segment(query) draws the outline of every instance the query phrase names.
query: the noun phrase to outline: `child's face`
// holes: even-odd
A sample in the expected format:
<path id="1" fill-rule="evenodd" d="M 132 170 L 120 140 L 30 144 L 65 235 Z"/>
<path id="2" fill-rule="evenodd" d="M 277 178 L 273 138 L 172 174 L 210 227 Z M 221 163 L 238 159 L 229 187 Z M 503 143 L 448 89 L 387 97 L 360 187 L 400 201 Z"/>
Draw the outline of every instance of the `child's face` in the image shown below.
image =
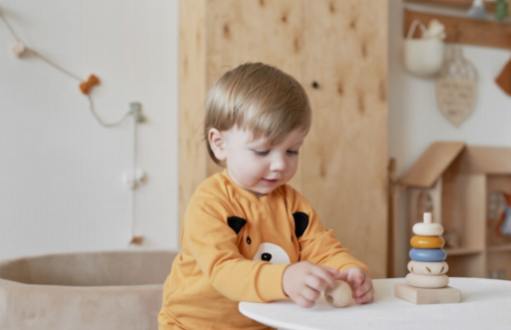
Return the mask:
<path id="1" fill-rule="evenodd" d="M 291 132 L 285 137 L 283 141 L 276 145 L 271 145 L 265 137 L 261 137 L 255 138 L 251 132 L 234 127 L 229 130 L 222 132 L 224 152 L 223 156 L 230 178 L 243 188 L 258 195 L 263 195 L 269 193 L 292 178 L 296 172 L 298 164 L 298 153 L 306 135 L 305 131 L 297 130 Z"/>

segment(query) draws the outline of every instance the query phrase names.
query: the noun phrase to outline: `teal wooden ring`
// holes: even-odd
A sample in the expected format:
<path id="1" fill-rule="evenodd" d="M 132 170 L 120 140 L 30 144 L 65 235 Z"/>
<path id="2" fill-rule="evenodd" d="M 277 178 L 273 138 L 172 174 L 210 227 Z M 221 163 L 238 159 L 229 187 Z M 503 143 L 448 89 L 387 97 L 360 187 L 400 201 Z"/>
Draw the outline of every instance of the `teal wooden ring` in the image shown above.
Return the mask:
<path id="1" fill-rule="evenodd" d="M 445 260 L 447 256 L 446 252 L 442 249 L 419 249 L 413 248 L 409 251 L 409 255 L 411 259 L 415 261 L 430 262 L 438 262 L 443 261 Z"/>

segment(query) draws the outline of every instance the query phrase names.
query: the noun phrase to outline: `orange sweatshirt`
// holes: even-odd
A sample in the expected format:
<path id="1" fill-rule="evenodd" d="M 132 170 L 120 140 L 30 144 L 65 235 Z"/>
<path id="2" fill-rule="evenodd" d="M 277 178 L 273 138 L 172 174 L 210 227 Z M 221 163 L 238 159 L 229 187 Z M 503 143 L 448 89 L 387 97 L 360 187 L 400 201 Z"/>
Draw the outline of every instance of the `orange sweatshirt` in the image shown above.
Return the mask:
<path id="1" fill-rule="evenodd" d="M 223 329 L 267 329 L 262 325 L 245 317 L 238 310 L 238 301 L 268 302 L 287 299 L 282 287 L 282 275 L 288 264 L 303 261 L 340 269 L 359 267 L 367 269 L 365 265 L 350 255 L 335 238 L 331 230 L 326 230 L 320 223 L 316 213 L 302 195 L 288 185 L 283 185 L 267 195 L 257 196 L 235 185 L 224 171 L 207 178 L 193 194 L 185 214 L 181 251 L 174 260 L 171 271 L 164 284 L 162 309 L 159 314 L 159 330 L 178 329 L 194 330 Z"/>

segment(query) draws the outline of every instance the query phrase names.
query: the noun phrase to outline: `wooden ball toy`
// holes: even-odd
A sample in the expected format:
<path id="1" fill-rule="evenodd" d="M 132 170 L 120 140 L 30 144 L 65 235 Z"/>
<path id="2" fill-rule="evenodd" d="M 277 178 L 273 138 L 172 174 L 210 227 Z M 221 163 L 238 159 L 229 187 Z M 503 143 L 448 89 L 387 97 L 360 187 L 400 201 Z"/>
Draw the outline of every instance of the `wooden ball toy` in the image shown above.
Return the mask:
<path id="1" fill-rule="evenodd" d="M 443 248 L 445 244 L 445 242 L 443 238 L 439 236 L 420 236 L 416 235 L 411 237 L 410 244 L 413 248 Z"/>
<path id="2" fill-rule="evenodd" d="M 350 286 L 347 282 L 338 280 L 336 282 L 336 286 L 330 289 L 326 289 L 324 293 L 326 301 L 330 304 L 336 307 L 345 307 L 351 304 L 352 300 L 352 291 Z"/>

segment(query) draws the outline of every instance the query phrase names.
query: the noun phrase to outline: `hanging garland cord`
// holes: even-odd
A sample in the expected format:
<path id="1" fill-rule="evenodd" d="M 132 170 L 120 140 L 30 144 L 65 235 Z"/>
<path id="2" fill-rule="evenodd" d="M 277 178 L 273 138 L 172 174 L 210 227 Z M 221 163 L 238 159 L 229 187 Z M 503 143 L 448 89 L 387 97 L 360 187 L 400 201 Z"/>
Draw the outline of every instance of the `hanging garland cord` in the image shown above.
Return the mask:
<path id="1" fill-rule="evenodd" d="M 4 24 L 16 43 L 12 50 L 16 57 L 21 58 L 31 55 L 41 60 L 51 67 L 79 83 L 79 88 L 86 98 L 88 102 L 89 110 L 94 118 L 100 126 L 107 128 L 111 128 L 119 126 L 131 116 L 133 119 L 133 129 L 132 178 L 127 179 L 131 189 L 131 237 L 130 245 L 141 245 L 143 242 L 143 237 L 136 234 L 136 191 L 140 185 L 145 181 L 145 176 L 136 177 L 136 172 L 138 160 L 138 132 L 137 128 L 139 124 L 146 122 L 146 117 L 143 115 L 141 103 L 137 102 L 130 103 L 129 109 L 122 117 L 115 121 L 111 122 L 106 121 L 97 113 L 95 103 L 91 93 L 93 88 L 100 84 L 99 78 L 93 74 L 89 76 L 87 80 L 82 80 L 79 75 L 75 74 L 53 61 L 25 43 L 19 36 L 4 15 L 0 7 L 0 19 Z"/>

